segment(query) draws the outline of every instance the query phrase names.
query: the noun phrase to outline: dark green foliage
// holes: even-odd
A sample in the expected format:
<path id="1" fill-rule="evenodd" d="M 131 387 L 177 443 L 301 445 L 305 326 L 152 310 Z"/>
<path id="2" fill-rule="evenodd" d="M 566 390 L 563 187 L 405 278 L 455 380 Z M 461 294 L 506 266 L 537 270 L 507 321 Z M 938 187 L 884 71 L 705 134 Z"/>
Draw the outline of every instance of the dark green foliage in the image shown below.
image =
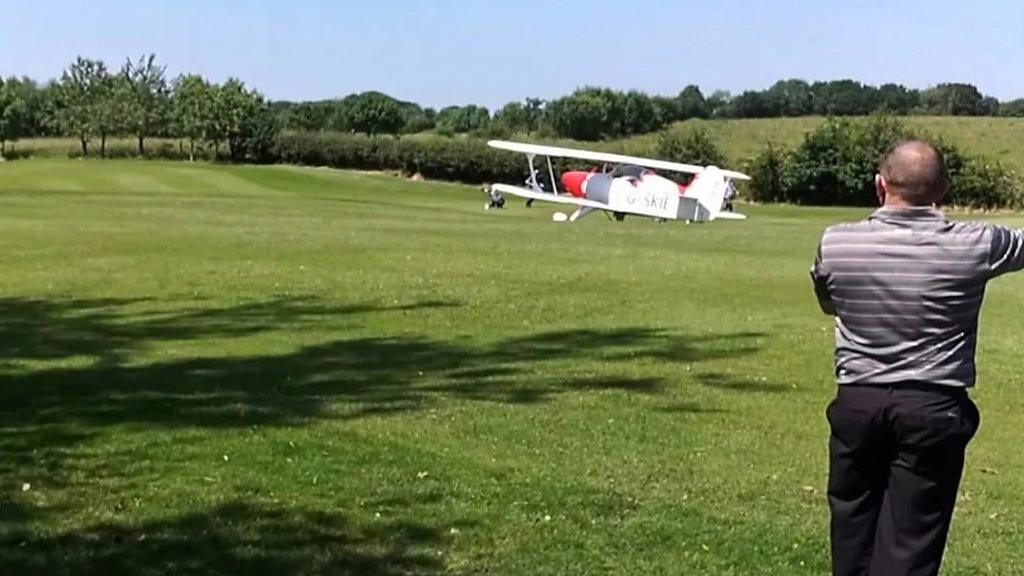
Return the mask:
<path id="1" fill-rule="evenodd" d="M 520 133 L 531 134 L 538 129 L 543 112 L 544 101 L 536 98 L 529 98 L 522 102 L 510 102 L 496 112 L 492 123 L 492 128 L 497 128 L 509 134 Z"/>
<path id="2" fill-rule="evenodd" d="M 275 152 L 276 160 L 281 163 L 351 169 L 397 171 L 407 175 L 419 174 L 427 178 L 472 182 L 491 181 L 519 182 L 526 177 L 525 163 L 520 155 L 488 148 L 483 141 L 471 138 L 459 139 L 441 137 L 400 139 L 384 136 L 370 137 L 354 134 L 330 133 L 287 132 L 278 135 Z"/>
<path id="3" fill-rule="evenodd" d="M 676 120 L 684 120 L 692 118 L 706 118 L 710 116 L 708 105 L 699 87 L 695 85 L 688 85 L 676 96 L 677 114 Z"/>
<path id="4" fill-rule="evenodd" d="M 50 135 L 54 131 L 48 120 L 48 108 L 54 99 L 54 90 L 57 84 L 51 83 L 41 87 L 33 80 L 27 77 L 9 77 L 1 82 L 10 95 L 15 99 L 21 102 L 17 129 L 14 133 L 15 138 L 27 138 Z"/>
<path id="5" fill-rule="evenodd" d="M 290 130 L 313 131 L 322 131 L 328 129 L 329 123 L 334 112 L 335 103 L 331 101 L 317 101 L 315 102 L 287 103 L 275 103 L 276 108 L 282 128 Z"/>
<path id="6" fill-rule="evenodd" d="M 998 112 L 1000 116 L 1011 117 L 1024 117 L 1024 98 L 1002 103 L 999 108 Z"/>
<path id="7" fill-rule="evenodd" d="M 869 206 L 877 203 L 873 179 L 880 158 L 895 141 L 910 138 L 927 138 L 927 135 L 914 134 L 895 118 L 888 116 L 874 116 L 866 120 L 832 119 L 806 136 L 802 144 L 793 150 L 787 151 L 770 143 L 749 163 L 748 170 L 753 179 L 750 186 L 752 197 L 756 201 L 789 202 L 803 204 Z M 945 202 L 956 205 L 983 208 L 1016 207 L 1021 205 L 1021 184 L 1016 174 L 999 164 L 968 156 L 947 142 L 935 141 L 944 154 L 951 178 L 951 191 Z"/>
<path id="8" fill-rule="evenodd" d="M 484 129 L 490 124 L 490 114 L 486 107 L 471 105 L 465 106 L 450 106 L 443 109 L 437 114 L 436 127 L 439 132 L 447 135 L 466 133 Z"/>
<path id="9" fill-rule="evenodd" d="M 792 117 L 810 115 L 813 110 L 813 96 L 810 85 L 805 81 L 797 79 L 779 81 L 767 90 L 766 94 L 769 108 L 774 116 Z"/>
<path id="10" fill-rule="evenodd" d="M 0 157 L 3 157 L 6 150 L 6 142 L 16 140 L 22 131 L 26 115 L 26 103 L 18 90 L 16 79 L 6 82 L 0 77 Z"/>
<path id="11" fill-rule="evenodd" d="M 778 111 L 773 106 L 773 102 L 765 92 L 755 91 L 745 91 L 731 100 L 728 106 L 727 116 L 733 118 L 765 118 L 778 115 Z"/>
<path id="12" fill-rule="evenodd" d="M 792 195 L 793 189 L 788 180 L 790 161 L 789 153 L 785 148 L 768 141 L 761 152 L 751 159 L 745 171 L 753 178 L 746 189 L 751 200 L 759 202 L 779 202 L 796 203 L 800 200 Z"/>
<path id="13" fill-rule="evenodd" d="M 421 108 L 418 104 L 410 103 L 399 103 L 402 107 L 403 125 L 400 131 L 404 134 L 414 134 L 435 128 L 437 112 L 432 108 Z"/>
<path id="14" fill-rule="evenodd" d="M 588 141 L 645 133 L 661 128 L 670 118 L 665 116 L 666 108 L 663 104 L 656 107 L 647 95 L 634 91 L 625 93 L 605 88 L 585 87 L 577 90 L 572 94 L 549 103 L 545 110 L 545 119 L 552 130 L 559 136 Z"/>
<path id="15" fill-rule="evenodd" d="M 877 89 L 849 79 L 824 82 L 816 82 L 811 87 L 814 105 L 813 112 L 820 115 L 861 116 L 879 110 L 879 95 Z"/>
<path id="16" fill-rule="evenodd" d="M 977 88 L 971 84 L 955 83 L 945 83 L 924 91 L 921 95 L 921 102 L 927 112 L 939 115 L 968 116 L 978 116 L 989 115 L 993 113 L 991 101 L 987 101 Z"/>
<path id="17" fill-rule="evenodd" d="M 405 123 L 405 118 L 403 108 L 394 98 L 379 92 L 372 91 L 351 95 L 343 99 L 336 108 L 334 119 L 335 128 L 369 135 L 380 134 L 396 134 L 400 132 Z"/>
<path id="18" fill-rule="evenodd" d="M 889 83 L 883 85 L 878 88 L 877 97 L 878 106 L 880 111 L 896 114 L 907 114 L 920 105 L 920 92 L 916 90 L 910 90 L 902 85 Z"/>
<path id="19" fill-rule="evenodd" d="M 725 161 L 723 154 L 705 130 L 699 129 L 670 129 L 662 133 L 659 137 L 656 152 L 658 158 L 675 162 L 700 165 L 705 166 L 709 165 L 722 166 Z"/>

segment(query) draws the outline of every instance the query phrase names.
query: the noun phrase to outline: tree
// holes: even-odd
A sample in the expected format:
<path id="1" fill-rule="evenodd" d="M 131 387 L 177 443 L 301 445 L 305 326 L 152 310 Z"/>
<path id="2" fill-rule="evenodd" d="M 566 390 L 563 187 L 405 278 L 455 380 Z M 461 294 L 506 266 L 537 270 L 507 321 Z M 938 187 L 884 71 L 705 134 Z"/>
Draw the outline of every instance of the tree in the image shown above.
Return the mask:
<path id="1" fill-rule="evenodd" d="M 443 109 L 437 114 L 437 129 L 443 133 L 464 133 L 486 129 L 490 122 L 490 114 L 486 107 L 471 105 L 465 106 L 450 106 Z"/>
<path id="2" fill-rule="evenodd" d="M 34 81 L 26 77 L 11 77 L 1 82 L 12 96 L 21 102 L 21 110 L 18 123 L 18 128 L 14 135 L 17 139 L 47 135 L 47 114 L 48 96 L 50 90 L 49 86 L 42 88 Z"/>
<path id="3" fill-rule="evenodd" d="M 670 129 L 663 132 L 660 136 L 657 143 L 657 154 L 659 158 L 675 162 L 707 166 L 712 165 L 722 165 L 725 157 L 706 131 L 702 129 Z"/>
<path id="4" fill-rule="evenodd" d="M 561 136 L 575 139 L 591 141 L 616 136 L 621 128 L 623 106 L 621 93 L 605 88 L 585 87 L 576 90 L 573 94 L 552 101 L 545 109 L 545 119 L 555 133 Z"/>
<path id="5" fill-rule="evenodd" d="M 231 160 L 236 162 L 240 159 L 242 150 L 241 145 L 246 121 L 257 111 L 260 101 L 254 97 L 254 93 L 250 93 L 243 82 L 235 78 L 231 78 L 217 89 L 215 98 L 213 98 L 212 117 L 209 128 L 214 137 L 215 149 L 219 150 L 220 142 L 227 142 Z"/>
<path id="6" fill-rule="evenodd" d="M 778 110 L 774 109 L 772 103 L 766 92 L 756 91 L 745 91 L 730 101 L 728 108 L 729 109 L 728 116 L 735 118 L 761 118 L 774 116 L 778 116 Z"/>
<path id="7" fill-rule="evenodd" d="M 145 154 L 144 139 L 159 133 L 166 121 L 168 98 L 168 88 L 165 76 L 165 68 L 156 65 L 154 53 L 140 58 L 136 63 L 129 58 L 121 70 L 127 86 L 124 115 L 127 128 L 138 138 L 138 153 L 140 157 Z"/>
<path id="8" fill-rule="evenodd" d="M 126 104 L 130 96 L 126 78 L 119 74 L 112 75 L 103 70 L 97 74 L 96 87 L 97 91 L 94 116 L 94 131 L 100 138 L 100 157 L 106 157 L 106 142 L 108 137 L 124 132 L 128 127 L 126 123 Z"/>
<path id="9" fill-rule="evenodd" d="M 96 131 L 96 118 L 105 89 L 104 85 L 107 74 L 105 65 L 100 61 L 87 59 L 79 56 L 63 73 L 54 93 L 53 110 L 53 121 L 64 134 L 73 135 L 79 139 L 83 156 L 88 156 L 88 144 Z"/>
<path id="10" fill-rule="evenodd" d="M 436 111 L 432 108 L 422 108 L 418 105 L 413 103 L 403 103 L 402 108 L 403 124 L 401 132 L 407 134 L 413 134 L 429 130 L 435 127 L 436 121 Z"/>
<path id="11" fill-rule="evenodd" d="M 273 103 L 272 110 L 276 113 L 280 126 L 289 130 L 309 131 L 316 132 L 323 131 L 329 128 L 331 117 L 335 113 L 336 102 L 329 100 L 324 101 L 298 102 L 299 103 L 278 101 Z"/>
<path id="12" fill-rule="evenodd" d="M 375 134 L 396 134 L 400 132 L 404 124 L 403 110 L 398 101 L 388 95 L 378 92 L 366 92 L 348 96 L 341 101 L 337 112 L 338 116 L 336 120 L 337 125 L 342 126 L 351 131 L 364 133 L 371 136 Z"/>
<path id="13" fill-rule="evenodd" d="M 0 77 L 0 159 L 6 154 L 6 142 L 16 140 L 22 132 L 26 109 L 26 105 L 18 90 L 13 78 L 6 82 Z"/>
<path id="14" fill-rule="evenodd" d="M 189 161 L 193 162 L 195 158 L 195 143 L 204 138 L 211 121 L 213 104 L 210 84 L 200 76 L 192 74 L 178 77 L 174 82 L 171 100 L 171 116 L 175 132 L 189 140 Z"/>
<path id="15" fill-rule="evenodd" d="M 677 120 L 684 120 L 692 118 L 707 118 L 710 114 L 707 102 L 699 87 L 695 85 L 688 85 L 676 96 L 677 108 Z"/>
<path id="16" fill-rule="evenodd" d="M 998 112 L 1000 116 L 1011 117 L 1024 117 L 1024 98 L 1020 99 L 1017 99 L 1001 103 Z"/>
<path id="17" fill-rule="evenodd" d="M 919 105 L 920 97 L 919 91 L 915 90 L 909 90 L 902 85 L 889 83 L 880 86 L 877 91 L 879 111 L 897 114 L 907 114 Z"/>
<path id="18" fill-rule="evenodd" d="M 216 158 L 219 154 L 219 148 L 222 143 L 227 143 L 229 156 L 233 162 L 248 160 L 262 162 L 267 160 L 279 130 L 278 119 L 270 105 L 258 91 L 246 89 L 245 83 L 237 79 L 231 78 L 220 86 L 213 85 L 209 86 L 210 115 L 205 124 L 205 138 L 214 144 Z"/>
<path id="19" fill-rule="evenodd" d="M 985 106 L 984 97 L 974 85 L 961 83 L 944 83 L 925 91 L 921 95 L 921 102 L 927 111 L 934 114 L 960 116 L 969 116 L 986 115 L 988 111 Z"/>
<path id="20" fill-rule="evenodd" d="M 651 96 L 650 99 L 652 105 L 658 118 L 659 125 L 665 125 L 682 119 L 679 110 L 679 104 L 676 98 L 663 96 Z"/>
<path id="21" fill-rule="evenodd" d="M 825 82 L 816 82 L 811 87 L 814 105 L 814 113 L 822 115 L 839 115 L 843 116 L 866 115 L 878 109 L 878 94 L 876 89 L 870 86 L 865 86 L 853 80 L 844 79 Z"/>
<path id="22" fill-rule="evenodd" d="M 233 158 L 263 163 L 270 161 L 279 130 L 279 122 L 270 105 L 259 92 L 253 90 L 248 93 L 250 104 L 247 108 L 248 114 L 243 120 L 239 130 L 233 140 L 229 140 L 232 150 Z"/>
<path id="23" fill-rule="evenodd" d="M 728 117 L 730 110 L 730 106 L 732 97 L 729 91 L 721 90 L 717 90 L 710 95 L 706 101 L 706 109 L 710 117 L 719 118 Z"/>
<path id="24" fill-rule="evenodd" d="M 769 102 L 768 106 L 773 114 L 788 117 L 804 116 L 810 114 L 813 110 L 813 99 L 810 86 L 807 82 L 799 79 L 780 80 L 768 89 L 766 95 Z"/>
<path id="25" fill-rule="evenodd" d="M 627 136 L 652 132 L 664 126 L 665 120 L 658 113 L 650 98 L 646 94 L 636 91 L 630 91 L 621 97 L 621 113 L 615 133 L 616 136 Z"/>

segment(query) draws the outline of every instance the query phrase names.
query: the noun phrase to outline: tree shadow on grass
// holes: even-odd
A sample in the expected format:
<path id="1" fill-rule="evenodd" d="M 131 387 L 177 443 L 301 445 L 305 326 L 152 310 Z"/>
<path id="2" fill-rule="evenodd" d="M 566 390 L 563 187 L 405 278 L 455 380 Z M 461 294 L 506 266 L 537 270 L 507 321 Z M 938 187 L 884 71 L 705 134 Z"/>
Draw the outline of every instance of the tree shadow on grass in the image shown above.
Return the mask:
<path id="1" fill-rule="evenodd" d="M 0 300 L 0 312 L 6 317 L 0 328 L 0 479 L 9 486 L 21 478 L 45 477 L 52 486 L 59 486 L 75 447 L 110 427 L 129 425 L 176 428 L 240 428 L 254 426 L 298 426 L 316 419 L 354 419 L 414 412 L 457 400 L 525 406 L 545 402 L 564 393 L 658 394 L 667 384 L 661 377 L 617 376 L 617 367 L 644 358 L 678 364 L 754 353 L 759 334 L 743 333 L 690 336 L 674 331 L 637 327 L 609 330 L 581 329 L 547 332 L 476 346 L 461 341 L 408 336 L 341 339 L 307 346 L 287 353 L 246 356 L 188 358 L 129 365 L 138 354 L 165 342 L 248 336 L 278 329 L 295 329 L 361 314 L 451 310 L 460 304 L 436 300 L 409 303 L 334 305 L 307 298 L 288 298 L 218 309 L 152 310 L 152 303 L 144 300 Z M 600 373 L 581 372 L 598 365 Z"/>
<path id="2" fill-rule="evenodd" d="M 442 312 L 459 307 L 460 303 L 432 300 L 408 303 L 335 305 L 310 298 L 284 298 L 223 308 L 156 309 L 149 300 L 68 300 L 0 299 L 0 480 L 0 491 L 40 477 L 54 490 L 88 472 L 90 466 L 114 466 L 111 454 L 85 463 L 75 447 L 110 428 L 122 426 L 229 429 L 255 426 L 297 426 L 318 419 L 354 419 L 414 412 L 455 400 L 529 406 L 569 393 L 658 394 L 669 384 L 660 377 L 617 376 L 618 368 L 642 358 L 675 365 L 756 353 L 760 333 L 730 333 L 695 335 L 636 326 L 605 331 L 585 328 L 538 333 L 477 346 L 453 339 L 404 336 L 345 338 L 305 346 L 286 353 L 178 359 L 132 364 L 141 353 L 170 342 L 251 336 L 270 331 L 301 328 L 367 314 Z M 49 537 L 25 533 L 31 518 L 60 513 L 52 508 L 25 510 L 12 508 L 0 529 L 0 573 L 23 574 L 45 573 L 222 574 L 228 573 L 373 574 L 433 573 L 444 569 L 435 553 L 443 538 L 436 528 L 418 524 L 354 525 L 344 517 L 299 510 L 263 509 L 241 502 L 212 511 L 137 526 L 102 524 Z M 686 412 L 701 412 L 700 406 L 685 405 Z"/>
<path id="3" fill-rule="evenodd" d="M 259 424 L 292 426 L 317 417 L 344 418 L 416 410 L 448 397 L 517 404 L 542 402 L 560 393 L 585 390 L 657 393 L 665 384 L 660 378 L 615 377 L 613 366 L 645 358 L 680 363 L 735 357 L 756 352 L 757 333 L 731 333 L 690 336 L 673 331 L 640 327 L 600 330 L 585 328 L 541 333 L 507 339 L 487 346 L 474 346 L 455 340 L 405 336 L 342 339 L 310 345 L 288 353 L 251 356 L 197 357 L 133 365 L 137 355 L 164 343 L 238 337 L 333 322 L 353 315 L 455 309 L 461 303 L 435 300 L 391 304 L 363 303 L 339 305 L 307 297 L 290 297 L 220 308 L 189 307 L 167 310 L 146 299 L 51 300 L 10 298 L 0 301 L 0 400 L 8 408 L 0 414 L 0 430 L 14 433 L 28 425 L 43 427 L 71 422 L 92 426 L 138 423 L 147 425 L 225 427 Z M 538 370 L 543 362 L 587 368 L 597 362 L 604 373 L 560 376 L 558 370 Z"/>
<path id="4" fill-rule="evenodd" d="M 125 362 L 134 354 L 158 342 L 192 340 L 220 337 L 242 337 L 322 320 L 378 312 L 404 312 L 436 308 L 454 308 L 462 305 L 458 302 L 433 300 L 391 305 L 364 303 L 342 305 L 326 304 L 306 295 L 238 305 L 226 308 L 146 309 L 154 301 L 143 298 L 121 299 L 70 299 L 50 300 L 26 298 L 0 298 L 0 366 L 13 361 L 42 361 L 84 357 L 99 365 Z"/>
<path id="5" fill-rule="evenodd" d="M 440 573 L 444 571 L 443 554 L 448 538 L 441 528 L 417 522 L 379 521 L 359 524 L 340 514 L 233 502 L 212 510 L 138 524 L 103 523 L 50 536 L 16 533 L 0 536 L 0 573 L 15 575 L 86 574 L 129 574 L 145 576 L 245 574 L 297 574 L 312 575 L 345 574 L 392 575 Z"/>

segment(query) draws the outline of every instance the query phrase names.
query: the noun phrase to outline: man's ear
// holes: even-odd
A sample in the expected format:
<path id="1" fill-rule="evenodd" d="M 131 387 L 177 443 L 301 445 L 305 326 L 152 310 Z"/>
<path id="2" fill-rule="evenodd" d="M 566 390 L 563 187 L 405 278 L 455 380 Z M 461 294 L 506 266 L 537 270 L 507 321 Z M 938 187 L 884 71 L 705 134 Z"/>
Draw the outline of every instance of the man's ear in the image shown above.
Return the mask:
<path id="1" fill-rule="evenodd" d="M 876 173 L 875 177 L 875 181 L 876 195 L 880 205 L 884 205 L 887 192 L 887 184 L 884 178 L 880 173 Z"/>

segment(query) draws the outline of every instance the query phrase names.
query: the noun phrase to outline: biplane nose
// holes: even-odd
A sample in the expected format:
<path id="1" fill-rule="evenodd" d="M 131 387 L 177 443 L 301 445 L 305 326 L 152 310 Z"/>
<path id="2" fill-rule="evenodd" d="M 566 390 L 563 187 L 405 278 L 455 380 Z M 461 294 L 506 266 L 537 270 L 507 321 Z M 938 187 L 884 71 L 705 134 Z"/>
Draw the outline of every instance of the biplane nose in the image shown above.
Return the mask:
<path id="1" fill-rule="evenodd" d="M 561 179 L 563 187 L 566 190 L 574 197 L 584 198 L 585 194 L 583 189 L 583 185 L 591 174 L 590 172 L 576 171 L 570 171 L 562 174 Z"/>

